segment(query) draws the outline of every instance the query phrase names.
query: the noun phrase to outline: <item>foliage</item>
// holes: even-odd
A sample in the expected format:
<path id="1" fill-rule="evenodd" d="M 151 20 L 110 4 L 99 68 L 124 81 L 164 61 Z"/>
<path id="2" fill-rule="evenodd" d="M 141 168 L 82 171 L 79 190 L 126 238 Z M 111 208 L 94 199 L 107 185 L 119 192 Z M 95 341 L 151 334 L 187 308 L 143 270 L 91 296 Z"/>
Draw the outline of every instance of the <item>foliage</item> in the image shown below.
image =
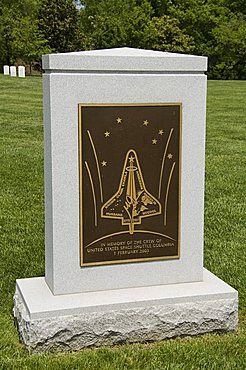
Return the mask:
<path id="1" fill-rule="evenodd" d="M 194 50 L 194 46 L 193 39 L 188 34 L 183 33 L 179 27 L 179 21 L 174 18 L 164 15 L 160 17 L 153 17 L 149 23 L 145 40 L 145 46 L 151 49 L 163 51 L 174 52 L 183 52 L 188 53 Z"/>
<path id="2" fill-rule="evenodd" d="M 213 35 L 216 42 L 214 48 L 213 53 L 216 57 L 216 63 L 210 67 L 210 75 L 216 78 L 229 79 L 237 79 L 239 75 L 241 79 L 246 79 L 246 26 L 245 17 L 232 16 L 225 25 L 225 23 L 221 24 L 213 30 Z"/>
<path id="3" fill-rule="evenodd" d="M 39 60 L 44 53 L 50 52 L 50 48 L 47 47 L 47 43 L 37 26 L 36 13 L 37 15 L 37 3 L 33 0 L 27 0 L 21 1 L 17 0 L 13 1 L 3 0 L 0 5 L 0 65 L 5 63 L 8 64 L 13 64 L 19 58 L 28 63 L 31 64 L 32 60 Z"/>
<path id="4" fill-rule="evenodd" d="M 36 13 L 38 5 L 38 2 L 42 0 L 0 0 L 0 16 L 4 9 L 12 9 L 13 11 L 13 16 L 16 14 L 21 14 L 24 16 L 31 16 Z"/>
<path id="5" fill-rule="evenodd" d="M 12 45 L 12 20 L 14 16 L 14 12 L 10 9 L 6 8 L 3 8 L 1 12 L 0 19 L 0 64 L 11 64 L 12 54 L 13 56 Z"/>
<path id="6" fill-rule="evenodd" d="M 78 46 L 78 42 L 80 34 L 78 27 L 78 11 L 75 6 L 74 2 L 71 0 L 43 0 L 39 9 L 38 16 L 38 22 L 39 28 L 43 35 L 45 39 L 47 39 L 49 47 L 57 52 L 66 52 L 75 50 Z"/>
<path id="7" fill-rule="evenodd" d="M 143 47 L 142 40 L 147 30 L 149 21 L 151 20 L 152 10 L 147 0 L 141 1 L 141 5 L 137 5 L 136 0 L 116 0 L 94 1 L 84 1 L 85 10 L 81 12 L 81 24 L 85 32 L 89 37 L 88 41 L 89 43 L 88 48 L 102 48 L 128 46 L 135 47 Z"/>
<path id="8" fill-rule="evenodd" d="M 86 48 L 101 48 L 127 46 L 180 52 L 190 52 L 193 48 L 192 38 L 182 32 L 179 26 L 179 21 L 169 16 L 153 17 L 153 10 L 148 1 L 125 0 L 113 0 L 97 1 L 89 0 L 84 2 L 85 10 L 81 12 L 81 23 L 85 33 L 90 35 L 89 43 Z"/>
<path id="9" fill-rule="evenodd" d="M 245 61 L 246 57 L 245 44 L 246 40 L 245 35 L 246 20 L 241 11 L 243 8 L 240 1 L 235 1 L 233 4 L 226 0 L 219 0 L 215 2 L 212 0 L 205 1 L 201 0 L 172 0 L 167 8 L 167 14 L 174 16 L 180 21 L 180 28 L 193 38 L 194 42 L 194 53 L 200 55 L 205 55 L 209 57 L 209 72 L 208 74 L 210 78 L 239 79 L 245 79 Z M 235 13 L 230 12 L 232 7 L 235 11 Z"/>
<path id="10" fill-rule="evenodd" d="M 154 16 L 159 17 L 160 17 L 167 14 L 168 12 L 168 8 L 169 6 L 172 2 L 169 0 L 151 0 L 149 1 L 154 11 Z"/>
<path id="11" fill-rule="evenodd" d="M 26 62 L 30 64 L 34 60 L 39 60 L 43 54 L 49 53 L 51 50 L 47 45 L 47 41 L 43 37 L 38 28 L 37 21 L 32 19 L 29 17 L 22 17 L 14 20 L 13 26 L 12 39 L 12 44 L 13 54 L 12 58 L 16 60 L 16 59 L 21 58 Z"/>

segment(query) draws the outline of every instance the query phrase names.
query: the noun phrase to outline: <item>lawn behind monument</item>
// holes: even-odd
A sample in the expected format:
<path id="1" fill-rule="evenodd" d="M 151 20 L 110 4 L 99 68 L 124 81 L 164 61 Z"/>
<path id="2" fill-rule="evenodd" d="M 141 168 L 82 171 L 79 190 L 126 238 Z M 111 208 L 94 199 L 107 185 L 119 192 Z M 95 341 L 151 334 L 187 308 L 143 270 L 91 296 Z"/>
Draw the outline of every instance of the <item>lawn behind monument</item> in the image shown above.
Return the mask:
<path id="1" fill-rule="evenodd" d="M 246 81 L 209 81 L 208 89 L 206 163 L 205 232 L 205 266 L 223 280 L 239 290 L 239 328 L 237 332 L 225 334 L 208 334 L 197 337 L 178 338 L 157 343 L 127 345 L 69 353 L 30 355 L 19 341 L 12 314 L 12 297 L 14 293 L 16 278 L 39 276 L 44 275 L 44 231 L 43 160 L 42 97 L 42 78 L 17 79 L 0 75 L 0 153 L 1 157 L 0 170 L 0 185 L 1 208 L 0 222 L 1 238 L 0 261 L 0 370 L 25 369 L 103 370 L 132 369 L 136 370 L 193 369 L 244 369 L 246 360 L 244 353 L 246 341 L 246 312 L 245 285 L 246 277 L 245 254 L 245 229 L 246 147 L 245 143 L 246 129 L 245 117 Z"/>

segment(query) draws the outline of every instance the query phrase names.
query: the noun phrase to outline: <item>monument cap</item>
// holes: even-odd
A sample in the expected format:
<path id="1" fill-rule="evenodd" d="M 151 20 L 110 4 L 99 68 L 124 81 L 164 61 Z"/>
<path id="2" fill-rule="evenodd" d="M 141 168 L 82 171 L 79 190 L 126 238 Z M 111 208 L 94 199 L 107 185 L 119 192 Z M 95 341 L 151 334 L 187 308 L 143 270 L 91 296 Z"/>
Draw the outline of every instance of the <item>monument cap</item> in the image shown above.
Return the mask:
<path id="1" fill-rule="evenodd" d="M 174 53 L 148 50 L 124 47 L 122 48 L 104 49 L 98 50 L 73 52 L 69 53 L 48 54 L 43 56 L 42 61 L 44 70 L 47 71 L 51 70 L 53 72 L 60 70 L 70 72 L 68 71 L 91 72 L 100 70 L 102 72 L 135 72 L 167 73 L 176 72 L 192 73 L 197 72 L 204 73 L 207 69 L 207 57 Z"/>

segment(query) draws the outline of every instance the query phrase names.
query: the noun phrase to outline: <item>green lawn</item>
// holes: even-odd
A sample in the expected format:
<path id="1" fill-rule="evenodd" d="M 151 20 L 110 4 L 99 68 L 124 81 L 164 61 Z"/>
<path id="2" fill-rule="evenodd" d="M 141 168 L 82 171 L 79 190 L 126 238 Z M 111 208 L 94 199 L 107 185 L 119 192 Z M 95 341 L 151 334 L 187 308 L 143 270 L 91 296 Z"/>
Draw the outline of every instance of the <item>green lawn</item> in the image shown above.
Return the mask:
<path id="1" fill-rule="evenodd" d="M 0 75 L 0 153 L 1 157 L 0 170 L 1 223 L 0 276 L 0 369 L 53 369 L 75 370 L 74 369 L 98 370 L 135 369 L 133 370 L 196 369 L 245 369 L 246 324 L 245 285 L 246 278 L 245 257 L 245 215 L 246 161 L 245 150 L 246 125 L 245 121 L 246 81 L 209 81 L 208 89 L 206 164 L 205 229 L 205 266 L 222 279 L 239 290 L 239 331 L 227 334 L 208 334 L 197 337 L 178 338 L 157 343 L 141 345 L 124 345 L 111 348 L 104 348 L 71 353 L 30 355 L 19 341 L 12 315 L 12 297 L 14 293 L 16 279 L 20 278 L 44 275 L 44 230 L 43 163 L 42 94 L 42 79 L 38 77 L 16 79 Z"/>

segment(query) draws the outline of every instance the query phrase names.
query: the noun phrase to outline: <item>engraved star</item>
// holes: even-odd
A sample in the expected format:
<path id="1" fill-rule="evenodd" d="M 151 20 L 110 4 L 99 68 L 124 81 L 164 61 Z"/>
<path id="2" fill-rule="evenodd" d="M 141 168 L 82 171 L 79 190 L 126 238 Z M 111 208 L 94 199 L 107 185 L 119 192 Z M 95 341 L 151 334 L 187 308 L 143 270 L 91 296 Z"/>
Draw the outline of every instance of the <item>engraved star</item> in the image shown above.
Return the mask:
<path id="1" fill-rule="evenodd" d="M 164 131 L 162 128 L 161 130 L 159 130 L 158 134 L 161 135 L 163 135 Z"/>
<path id="2" fill-rule="evenodd" d="M 130 163 L 133 163 L 135 158 L 132 156 L 130 157 L 129 158 Z"/>
<path id="3" fill-rule="evenodd" d="M 116 120 L 117 123 L 122 123 L 122 118 L 118 117 Z"/>
<path id="4" fill-rule="evenodd" d="M 155 139 L 153 139 L 152 142 L 152 144 L 157 144 L 157 140 Z"/>
<path id="5" fill-rule="evenodd" d="M 145 120 L 143 123 L 144 126 L 148 126 L 149 123 L 148 120 Z"/>
<path id="6" fill-rule="evenodd" d="M 110 136 L 110 132 L 107 131 L 104 133 L 105 137 L 109 137 Z"/>
<path id="7" fill-rule="evenodd" d="M 107 162 L 106 161 L 102 161 L 101 163 L 103 167 L 107 165 Z"/>
<path id="8" fill-rule="evenodd" d="M 169 158 L 167 159 L 172 159 L 173 158 L 173 154 L 169 153 L 167 157 Z"/>

